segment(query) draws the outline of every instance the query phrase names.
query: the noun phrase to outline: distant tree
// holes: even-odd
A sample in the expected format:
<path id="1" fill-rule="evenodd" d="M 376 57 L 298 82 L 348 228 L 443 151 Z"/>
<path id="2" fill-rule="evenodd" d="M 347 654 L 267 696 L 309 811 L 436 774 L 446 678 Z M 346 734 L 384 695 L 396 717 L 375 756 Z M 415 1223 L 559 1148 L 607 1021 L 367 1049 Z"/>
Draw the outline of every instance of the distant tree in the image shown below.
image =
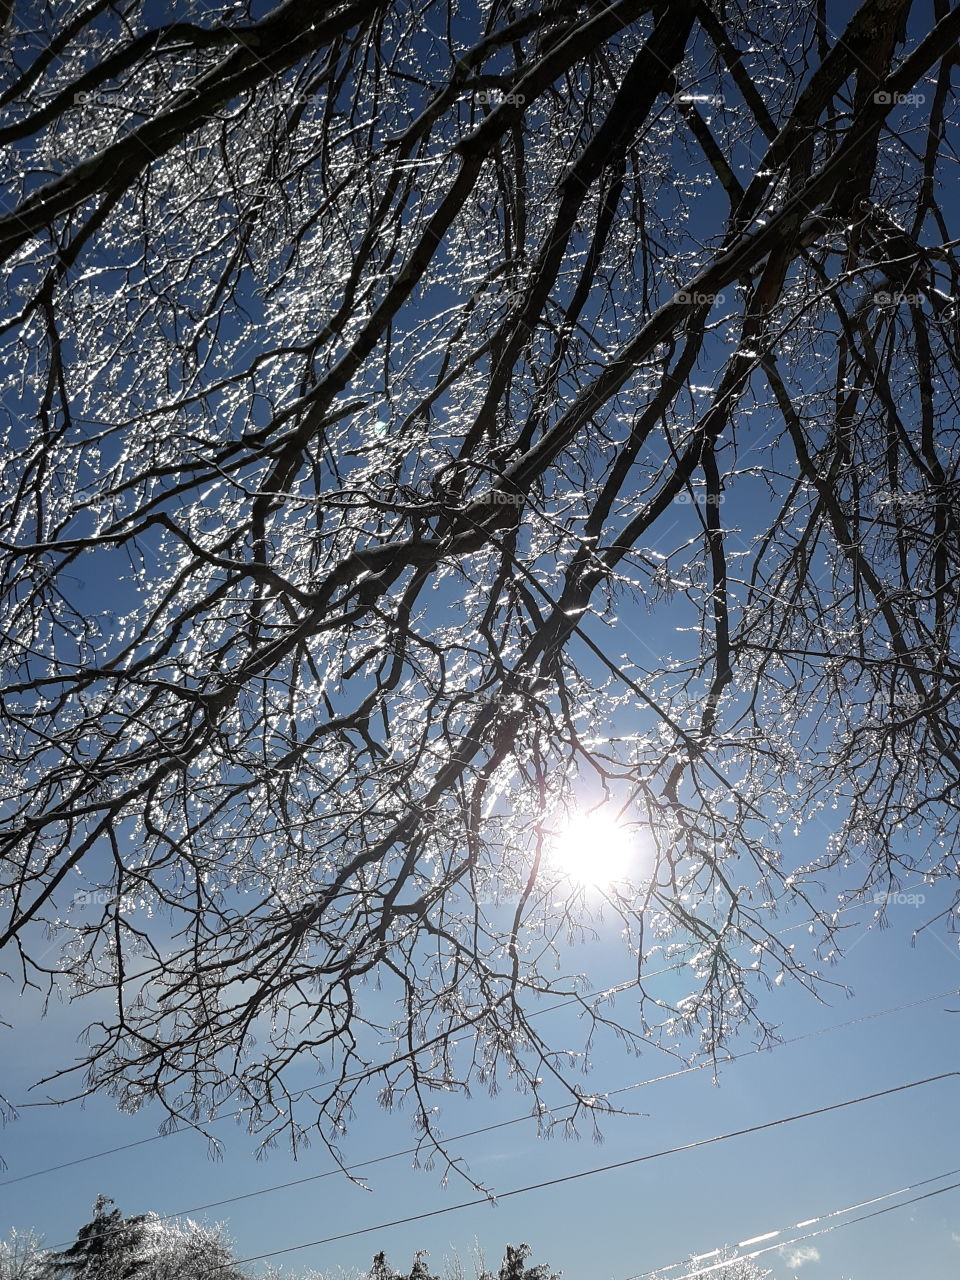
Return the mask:
<path id="1" fill-rule="evenodd" d="M 0 1280 L 44 1280 L 46 1273 L 46 1254 L 42 1247 L 42 1239 L 34 1231 L 18 1232 L 14 1227 L 7 1240 L 0 1242 Z"/>
<path id="2" fill-rule="evenodd" d="M 46 1269 L 52 1280 L 129 1280 L 147 1271 L 147 1248 L 150 1214 L 124 1218 L 118 1206 L 108 1210 L 114 1201 L 100 1194 L 95 1202 L 92 1220 L 79 1229 L 75 1242 L 62 1252 L 50 1252 L 46 1259 Z"/>
<path id="3" fill-rule="evenodd" d="M 541 1264 L 528 1268 L 525 1263 L 532 1253 L 531 1247 L 526 1242 L 516 1246 L 507 1245 L 504 1258 L 496 1277 L 491 1274 L 484 1276 L 481 1280 L 558 1280 L 562 1273 L 552 1273 L 547 1265 Z"/>
<path id="4" fill-rule="evenodd" d="M 380 1251 L 374 1257 L 372 1265 L 368 1275 L 368 1280 L 399 1280 L 399 1273 L 396 1273 L 389 1265 L 384 1251 Z"/>
<path id="5" fill-rule="evenodd" d="M 698 1258 L 691 1259 L 688 1270 L 676 1280 L 766 1280 L 773 1275 L 772 1270 L 764 1268 L 751 1259 L 737 1257 L 733 1249 L 723 1250 L 719 1267 L 716 1259 L 702 1267 L 697 1267 Z"/>
<path id="6" fill-rule="evenodd" d="M 394 1271 L 387 1261 L 385 1253 L 381 1251 L 375 1255 L 372 1266 L 368 1274 L 368 1280 L 440 1280 L 437 1276 L 432 1275 L 424 1260 L 428 1251 L 422 1250 L 417 1252 L 409 1276 Z"/>
<path id="7" fill-rule="evenodd" d="M 187 1219 L 183 1221 L 156 1222 L 156 1229 L 149 1233 L 144 1256 L 145 1266 L 140 1280 L 239 1280 L 241 1273 L 235 1263 L 234 1252 L 220 1225 L 209 1227 Z"/>
<path id="8" fill-rule="evenodd" d="M 477 1267 L 477 1280 L 560 1280 L 561 1273 L 552 1273 L 546 1265 L 540 1264 L 528 1269 L 526 1262 L 532 1252 L 530 1246 L 524 1243 L 517 1246 L 507 1245 L 503 1261 L 497 1273 L 484 1270 L 480 1262 Z M 367 1280 L 440 1280 L 430 1270 L 425 1261 L 428 1251 L 422 1250 L 417 1253 L 411 1270 L 408 1275 L 392 1270 L 383 1251 L 375 1255 Z M 458 1260 L 448 1272 L 463 1277 L 463 1269 Z"/>
<path id="9" fill-rule="evenodd" d="M 220 1226 L 209 1227 L 190 1220 L 162 1220 L 153 1212 L 125 1219 L 118 1208 L 107 1209 L 115 1202 L 103 1196 L 98 1196 L 92 1220 L 79 1229 L 75 1243 L 64 1251 L 41 1254 L 38 1260 L 39 1269 L 36 1278 L 27 1273 L 21 1278 L 0 1272 L 0 1280 L 238 1280 L 241 1274 L 235 1264 L 233 1252 Z"/>
<path id="10" fill-rule="evenodd" d="M 418 1251 L 412 1268 L 408 1280 L 439 1280 L 439 1277 L 431 1273 L 424 1260 L 427 1255 L 427 1251 Z"/>

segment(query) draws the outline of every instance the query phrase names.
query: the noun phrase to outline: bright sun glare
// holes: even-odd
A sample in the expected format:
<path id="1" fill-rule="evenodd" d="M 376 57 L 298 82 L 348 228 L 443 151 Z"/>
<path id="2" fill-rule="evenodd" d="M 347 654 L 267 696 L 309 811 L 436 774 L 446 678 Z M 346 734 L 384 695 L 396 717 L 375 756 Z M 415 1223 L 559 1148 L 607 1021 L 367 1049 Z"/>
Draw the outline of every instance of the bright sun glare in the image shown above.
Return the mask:
<path id="1" fill-rule="evenodd" d="M 550 857 L 555 866 L 577 883 L 588 886 L 605 887 L 636 874 L 638 857 L 635 839 L 611 814 L 595 811 L 575 815 L 561 827 L 552 845 Z"/>

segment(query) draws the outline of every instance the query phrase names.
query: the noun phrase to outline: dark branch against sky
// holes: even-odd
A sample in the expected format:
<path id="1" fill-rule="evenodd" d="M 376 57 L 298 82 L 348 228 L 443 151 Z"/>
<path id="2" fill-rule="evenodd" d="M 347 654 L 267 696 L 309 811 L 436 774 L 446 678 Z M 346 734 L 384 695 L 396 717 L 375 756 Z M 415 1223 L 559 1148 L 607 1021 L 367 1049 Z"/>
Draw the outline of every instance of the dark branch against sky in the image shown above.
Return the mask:
<path id="1" fill-rule="evenodd" d="M 830 5 L 702 3 L 455 7 L 340 4 L 105 6 L 14 6 L 3 65 L 3 414 L 9 454 L 3 493 L 2 940 L 14 986 L 65 987 L 98 1009 L 79 1089 L 108 1089 L 130 1110 L 151 1097 L 191 1124 L 238 1105 L 266 1135 L 317 1125 L 332 1144 L 372 1080 L 387 1106 L 409 1097 L 430 1142 L 431 1093 L 511 1078 L 538 1097 L 553 1089 L 588 1113 L 600 1105 L 570 1074 L 596 1035 L 717 1052 L 740 1030 L 765 1038 L 756 992 L 787 975 L 815 991 L 837 947 L 837 896 L 895 890 L 904 875 L 957 876 L 958 300 L 952 86 L 960 11 L 879 0 L 836 14 Z M 586 892 L 557 864 L 556 847 L 572 815 L 593 807 L 632 843 L 631 873 Z M 612 982 L 634 981 L 638 999 L 625 1019 L 584 996 L 574 943 L 591 930 L 618 938 Z M 541 997 L 559 993 L 582 1008 L 581 1043 L 555 1042 L 530 1019 Z M 811 922 L 804 956 L 774 927 L 776 905 Z M 811 863 L 790 856 L 789 833 L 816 822 L 824 852 Z M 682 997 L 656 980 L 664 954 L 688 961 Z M 294 1110 L 292 1078 L 311 1060 L 327 1075 Z"/>

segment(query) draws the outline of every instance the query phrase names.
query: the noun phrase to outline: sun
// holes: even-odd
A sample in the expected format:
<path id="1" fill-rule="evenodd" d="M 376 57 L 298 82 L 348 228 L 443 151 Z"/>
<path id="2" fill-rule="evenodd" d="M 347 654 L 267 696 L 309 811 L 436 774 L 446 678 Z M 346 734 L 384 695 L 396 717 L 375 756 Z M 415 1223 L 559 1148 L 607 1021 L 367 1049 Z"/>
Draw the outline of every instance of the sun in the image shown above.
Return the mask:
<path id="1" fill-rule="evenodd" d="M 596 810 L 575 815 L 563 824 L 556 833 L 550 849 L 549 858 L 556 868 L 578 884 L 602 889 L 637 874 L 639 852 L 635 838 L 612 814 Z"/>

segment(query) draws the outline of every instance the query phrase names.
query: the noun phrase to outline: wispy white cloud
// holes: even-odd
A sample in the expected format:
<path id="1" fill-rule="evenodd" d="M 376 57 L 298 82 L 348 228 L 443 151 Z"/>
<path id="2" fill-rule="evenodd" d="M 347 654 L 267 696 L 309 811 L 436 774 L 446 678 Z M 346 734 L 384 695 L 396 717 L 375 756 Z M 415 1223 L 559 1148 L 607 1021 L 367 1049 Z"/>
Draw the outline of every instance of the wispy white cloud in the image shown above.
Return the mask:
<path id="1" fill-rule="evenodd" d="M 784 1245 L 780 1247 L 779 1251 L 784 1258 L 787 1266 L 791 1268 L 799 1268 L 807 1263 L 820 1261 L 821 1256 L 818 1249 L 812 1246 L 803 1246 L 796 1248 Z"/>

